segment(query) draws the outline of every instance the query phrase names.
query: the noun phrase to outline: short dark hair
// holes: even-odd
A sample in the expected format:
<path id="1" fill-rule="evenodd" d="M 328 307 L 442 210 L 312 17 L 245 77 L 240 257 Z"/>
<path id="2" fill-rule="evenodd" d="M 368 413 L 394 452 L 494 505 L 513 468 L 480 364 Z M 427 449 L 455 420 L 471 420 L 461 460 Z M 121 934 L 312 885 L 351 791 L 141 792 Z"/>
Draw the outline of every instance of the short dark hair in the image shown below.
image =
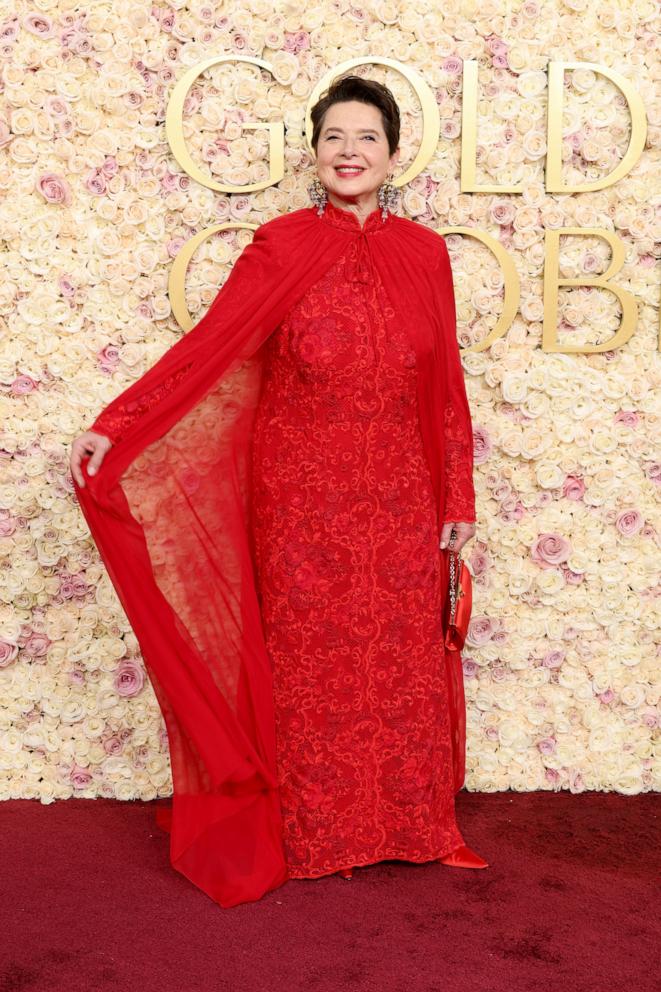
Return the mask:
<path id="1" fill-rule="evenodd" d="M 347 75 L 336 78 L 310 111 L 313 128 L 311 143 L 316 155 L 321 128 L 326 113 L 332 104 L 354 100 L 375 106 L 381 113 L 383 125 L 388 141 L 390 156 L 394 153 L 399 144 L 400 128 L 400 115 L 398 106 L 391 91 L 383 83 L 353 75 Z"/>

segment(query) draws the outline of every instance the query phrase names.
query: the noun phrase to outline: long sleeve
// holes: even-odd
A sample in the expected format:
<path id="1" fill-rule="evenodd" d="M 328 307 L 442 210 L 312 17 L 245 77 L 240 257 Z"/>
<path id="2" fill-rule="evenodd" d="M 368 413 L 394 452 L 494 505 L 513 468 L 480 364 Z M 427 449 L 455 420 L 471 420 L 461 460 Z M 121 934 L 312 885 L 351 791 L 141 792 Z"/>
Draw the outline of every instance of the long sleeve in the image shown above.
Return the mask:
<path id="1" fill-rule="evenodd" d="M 444 240 L 441 236 L 440 258 L 436 276 L 441 303 L 445 317 L 448 397 L 444 419 L 446 493 L 442 522 L 476 522 L 473 475 L 473 437 L 471 416 L 466 392 L 459 348 L 456 336 L 456 310 L 452 272 L 448 251 Z"/>
<path id="2" fill-rule="evenodd" d="M 260 267 L 268 266 L 270 257 L 276 256 L 277 246 L 268 236 L 270 229 L 268 225 L 263 225 L 255 231 L 252 242 L 246 245 L 234 264 L 223 285 L 201 319 L 184 335 L 142 376 L 121 393 L 100 412 L 89 429 L 107 436 L 115 445 L 133 424 L 174 390 L 205 358 L 204 346 L 209 337 L 214 335 L 218 326 L 231 317 L 233 312 L 255 293 L 255 286 L 259 279 Z M 166 377 L 162 374 L 165 369 L 169 370 Z"/>
<path id="3" fill-rule="evenodd" d="M 186 374 L 189 369 L 183 368 L 178 375 L 173 375 L 165 382 L 150 392 L 144 394 L 140 399 L 130 400 L 117 398 L 104 408 L 88 429 L 107 437 L 115 444 L 120 440 L 125 430 L 148 409 L 157 403 L 163 396 L 167 395 Z"/>

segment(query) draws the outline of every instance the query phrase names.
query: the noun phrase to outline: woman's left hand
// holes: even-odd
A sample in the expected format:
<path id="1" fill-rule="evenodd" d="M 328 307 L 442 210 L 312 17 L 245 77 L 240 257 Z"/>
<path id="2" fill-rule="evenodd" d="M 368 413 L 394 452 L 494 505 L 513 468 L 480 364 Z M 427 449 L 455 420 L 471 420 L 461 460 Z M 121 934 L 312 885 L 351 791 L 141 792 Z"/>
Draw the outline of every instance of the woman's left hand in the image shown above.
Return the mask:
<path id="1" fill-rule="evenodd" d="M 476 531 L 475 523 L 469 522 L 446 522 L 442 525 L 440 547 L 442 549 L 448 548 L 451 532 L 454 527 L 456 532 L 456 536 L 451 550 L 458 553 L 466 542 L 470 540 L 475 535 Z"/>

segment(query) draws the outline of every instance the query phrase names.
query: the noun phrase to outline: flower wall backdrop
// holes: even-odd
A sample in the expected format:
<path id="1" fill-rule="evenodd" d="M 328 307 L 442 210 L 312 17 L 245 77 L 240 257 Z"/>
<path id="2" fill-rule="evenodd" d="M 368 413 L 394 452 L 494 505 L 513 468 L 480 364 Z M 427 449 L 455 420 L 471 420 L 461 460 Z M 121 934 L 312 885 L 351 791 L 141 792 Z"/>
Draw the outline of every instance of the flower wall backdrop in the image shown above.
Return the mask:
<path id="1" fill-rule="evenodd" d="M 327 70 L 357 56 L 392 57 L 416 70 L 436 94 L 442 135 L 429 166 L 403 190 L 401 213 L 436 229 L 467 226 L 490 233 L 511 254 L 521 281 L 520 309 L 506 333 L 485 351 L 463 353 L 475 433 L 478 530 L 466 550 L 475 585 L 474 615 L 464 659 L 468 714 L 468 788 L 472 790 L 601 789 L 635 793 L 660 786 L 653 750 L 659 727 L 659 416 L 653 185 L 657 179 L 661 112 L 657 90 L 659 18 L 654 3 L 521 2 L 327 1 L 304 9 L 303 3 L 109 2 L 19 0 L 0 24 L 0 234 L 3 244 L 0 290 L 0 467 L 0 798 L 118 797 L 150 799 L 172 791 L 166 734 L 137 646 L 75 501 L 68 466 L 69 445 L 105 404 L 148 368 L 183 333 L 172 316 L 166 285 L 173 258 L 192 234 L 232 219 L 256 224 L 309 203 L 307 187 L 314 173 L 303 135 L 307 98 Z M 544 191 L 547 67 L 550 59 L 591 61 L 623 72 L 643 99 L 648 122 L 647 148 L 633 170 L 616 185 L 571 196 Z M 640 309 L 635 334 L 622 349 L 594 354 L 550 354 L 541 349 L 544 230 L 572 226 L 608 228 L 625 244 L 626 261 L 616 280 L 635 295 Z M 566 75 L 562 173 L 569 183 L 609 173 L 627 149 L 630 122 L 625 102 L 610 81 L 586 69 Z M 274 76 L 244 62 L 215 68 L 201 76 L 186 98 L 185 136 L 194 159 L 216 179 L 242 185 L 268 177 L 267 136 L 240 128 L 241 121 L 285 121 L 286 172 L 279 185 L 251 194 L 222 195 L 192 182 L 179 168 L 165 139 L 164 118 L 171 89 L 187 68 L 218 54 L 252 55 L 271 62 Z M 446 234 L 454 269 L 460 345 L 466 349 L 484 339 L 502 311 L 503 277 L 492 255 L 473 238 Z M 580 288 L 560 291 L 560 340 L 598 343 L 611 337 L 620 320 L 619 304 L 608 291 Z M 482 183 L 522 185 L 522 194 L 459 193 L 462 62 L 479 61 L 478 176 Z M 186 300 L 194 321 L 203 315 L 251 232 L 243 230 L 209 238 L 197 252 L 188 274 Z M 357 71 L 390 84 L 403 110 L 402 168 L 413 160 L 420 140 L 419 104 L 406 79 L 389 68 L 365 66 Z M 599 238 L 565 238 L 560 252 L 565 277 L 604 271 L 610 248 Z"/>

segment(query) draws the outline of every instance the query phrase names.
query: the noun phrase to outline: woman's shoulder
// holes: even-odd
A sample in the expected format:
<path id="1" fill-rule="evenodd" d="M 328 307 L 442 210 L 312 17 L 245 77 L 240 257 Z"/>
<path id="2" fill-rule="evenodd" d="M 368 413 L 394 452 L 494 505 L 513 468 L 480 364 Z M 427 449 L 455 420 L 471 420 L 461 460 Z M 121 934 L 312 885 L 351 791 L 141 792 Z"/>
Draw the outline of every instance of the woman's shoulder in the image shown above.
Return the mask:
<path id="1" fill-rule="evenodd" d="M 407 241 L 417 250 L 422 252 L 437 265 L 447 250 L 444 238 L 441 234 L 425 224 L 421 222 L 397 215 L 393 215 L 393 231 Z"/>
<path id="2" fill-rule="evenodd" d="M 259 231 L 269 235 L 283 234 L 290 231 L 310 224 L 314 219 L 313 208 L 308 207 L 298 209 L 277 215 L 261 223 L 258 229 Z"/>
<path id="3" fill-rule="evenodd" d="M 437 245 L 443 241 L 443 236 L 425 223 L 398 215 L 393 215 L 393 219 L 399 228 L 408 232 L 432 245 Z"/>

